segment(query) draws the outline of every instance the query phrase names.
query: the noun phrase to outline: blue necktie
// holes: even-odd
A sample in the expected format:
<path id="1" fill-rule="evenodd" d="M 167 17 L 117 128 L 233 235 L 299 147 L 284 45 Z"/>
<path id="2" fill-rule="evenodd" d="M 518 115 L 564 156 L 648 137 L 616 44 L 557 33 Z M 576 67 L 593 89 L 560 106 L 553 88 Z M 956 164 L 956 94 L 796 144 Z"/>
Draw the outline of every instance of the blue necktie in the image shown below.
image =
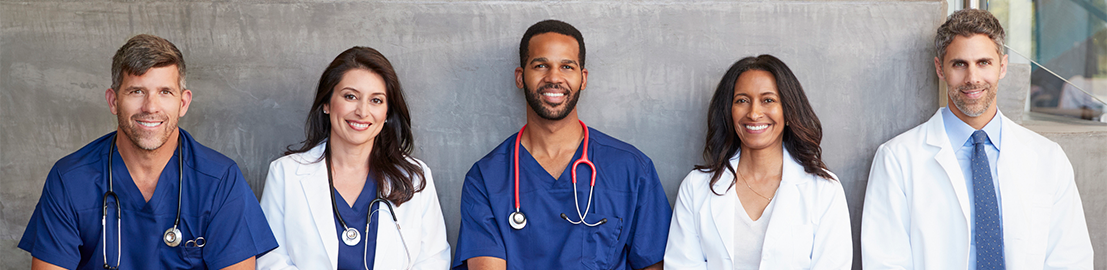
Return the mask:
<path id="1" fill-rule="evenodd" d="M 977 130 L 971 136 L 974 148 L 971 160 L 972 178 L 974 190 L 975 230 L 974 238 L 976 243 L 976 269 L 980 270 L 991 269 L 1005 269 L 1003 231 L 994 184 L 990 171 L 989 160 L 985 151 L 987 135 L 983 130 Z"/>

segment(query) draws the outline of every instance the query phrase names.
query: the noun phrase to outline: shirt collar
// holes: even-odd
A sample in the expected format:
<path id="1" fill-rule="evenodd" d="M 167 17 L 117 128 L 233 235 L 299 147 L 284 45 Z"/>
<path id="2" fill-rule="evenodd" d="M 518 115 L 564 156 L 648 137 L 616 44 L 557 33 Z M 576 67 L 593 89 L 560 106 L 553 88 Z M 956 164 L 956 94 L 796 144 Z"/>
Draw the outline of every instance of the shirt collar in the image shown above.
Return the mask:
<path id="1" fill-rule="evenodd" d="M 943 123 L 948 137 L 952 146 L 963 146 L 967 144 L 972 145 L 968 141 L 975 129 L 962 121 L 953 114 L 947 106 L 940 109 L 943 117 Z M 997 109 L 997 114 L 982 128 L 987 133 L 989 141 L 999 150 L 1001 145 L 1002 113 Z"/>

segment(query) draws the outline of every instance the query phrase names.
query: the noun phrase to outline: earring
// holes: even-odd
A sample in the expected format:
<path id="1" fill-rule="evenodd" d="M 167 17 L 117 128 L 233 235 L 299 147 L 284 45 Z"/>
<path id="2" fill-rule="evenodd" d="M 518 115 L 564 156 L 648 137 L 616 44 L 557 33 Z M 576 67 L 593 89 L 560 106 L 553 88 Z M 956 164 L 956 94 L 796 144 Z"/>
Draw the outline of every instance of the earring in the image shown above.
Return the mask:
<path id="1" fill-rule="evenodd" d="M 323 110 L 324 115 L 325 114 L 329 114 L 330 113 L 326 110 Z"/>

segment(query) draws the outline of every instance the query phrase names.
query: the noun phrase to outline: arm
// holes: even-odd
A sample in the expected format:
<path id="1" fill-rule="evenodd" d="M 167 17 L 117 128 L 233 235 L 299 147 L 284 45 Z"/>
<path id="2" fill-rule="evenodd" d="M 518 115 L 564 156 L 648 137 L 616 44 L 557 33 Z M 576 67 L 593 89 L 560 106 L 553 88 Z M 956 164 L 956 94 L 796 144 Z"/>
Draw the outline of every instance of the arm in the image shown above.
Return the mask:
<path id="1" fill-rule="evenodd" d="M 32 260 L 32 264 L 31 269 L 34 270 L 51 270 L 66 269 L 46 262 L 33 257 Z"/>
<path id="2" fill-rule="evenodd" d="M 419 241 L 422 243 L 422 250 L 418 251 L 417 258 L 414 258 L 413 269 L 445 269 L 449 267 L 450 261 L 450 248 L 446 238 L 446 230 L 440 204 L 438 198 L 436 188 L 430 168 L 421 162 L 419 164 L 423 170 L 426 185 L 423 191 L 414 196 L 420 200 L 420 205 L 423 205 L 420 228 L 422 228 Z"/>
<path id="3" fill-rule="evenodd" d="M 247 259 L 230 266 L 223 268 L 225 270 L 246 270 L 255 269 L 255 257 L 251 257 Z"/>
<path id="4" fill-rule="evenodd" d="M 659 262 L 655 264 L 639 270 L 662 270 L 663 268 L 663 262 Z"/>
<path id="5" fill-rule="evenodd" d="M 475 257 L 471 258 L 465 261 L 470 269 L 485 270 L 502 270 L 506 269 L 506 261 L 500 258 L 484 256 L 479 257 Z"/>
<path id="6" fill-rule="evenodd" d="M 652 162 L 647 158 L 639 161 L 638 174 L 635 176 L 639 182 L 640 188 L 637 192 L 637 204 L 633 216 L 626 248 L 628 248 L 627 263 L 630 268 L 641 269 L 647 269 L 662 262 L 664 258 L 665 248 L 673 212 Z"/>
<path id="7" fill-rule="evenodd" d="M 692 177 L 697 172 L 693 171 L 682 182 L 676 199 L 664 257 L 665 268 L 676 269 L 707 269 L 706 259 L 701 245 L 700 236 L 697 229 L 695 213 L 692 208 L 695 194 Z"/>
<path id="8" fill-rule="evenodd" d="M 1074 179 L 1073 170 L 1067 158 L 1062 152 L 1055 166 L 1060 171 L 1059 179 L 1062 186 L 1055 195 L 1049 222 L 1049 235 L 1047 241 L 1045 264 L 1042 269 L 1093 269 L 1093 252 L 1080 197 Z"/>
<path id="9" fill-rule="evenodd" d="M 277 160 L 270 164 L 263 191 L 260 206 L 272 231 L 279 245 L 287 243 L 286 236 L 286 230 L 284 222 L 285 218 L 285 174 Z M 298 269 L 294 264 L 288 254 L 288 250 L 283 246 L 278 246 L 277 248 L 261 256 L 256 258 L 256 269 L 278 269 L 291 270 Z"/>
<path id="10" fill-rule="evenodd" d="M 203 253 L 203 258 L 208 267 L 221 269 L 261 255 L 277 247 L 277 243 L 254 194 L 243 178 L 241 172 L 236 164 L 231 164 L 219 180 L 219 184 L 213 194 L 211 212 L 205 239 L 220 239 L 224 241 L 208 241 Z"/>
<path id="11" fill-rule="evenodd" d="M 869 176 L 862 216 L 861 243 L 863 269 L 912 269 L 913 260 L 909 236 L 909 227 L 910 220 L 908 206 L 908 202 L 903 189 L 903 170 L 899 162 L 890 150 L 881 145 L 878 149 L 873 162 Z"/>
<path id="12" fill-rule="evenodd" d="M 832 189 L 820 193 L 831 195 L 830 199 L 822 202 L 828 206 L 819 219 L 817 227 L 814 232 L 814 239 L 812 252 L 811 269 L 852 269 L 853 248 L 851 224 L 844 191 L 840 182 L 835 176 L 835 180 L 818 179 L 818 181 L 833 181 L 826 183 L 825 189 Z"/>
<path id="13" fill-rule="evenodd" d="M 478 269 L 488 265 L 479 257 L 487 257 L 498 259 L 506 265 L 506 251 L 502 236 L 495 223 L 495 219 L 484 183 L 484 177 L 478 166 L 474 165 L 467 174 L 463 185 L 459 208 L 461 219 L 456 252 L 453 264 L 453 269 L 467 269 L 471 267 Z"/>

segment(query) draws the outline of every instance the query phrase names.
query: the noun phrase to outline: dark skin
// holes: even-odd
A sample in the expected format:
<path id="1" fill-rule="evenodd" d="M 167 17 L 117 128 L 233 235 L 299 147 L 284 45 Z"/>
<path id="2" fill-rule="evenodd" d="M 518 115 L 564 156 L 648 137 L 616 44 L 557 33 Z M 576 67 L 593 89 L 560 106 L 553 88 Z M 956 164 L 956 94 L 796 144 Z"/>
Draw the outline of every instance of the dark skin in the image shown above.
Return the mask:
<path id="1" fill-rule="evenodd" d="M 541 85 L 554 84 L 561 86 L 561 90 L 540 91 L 543 106 L 542 110 L 557 112 L 567 109 L 568 98 L 573 94 L 577 94 L 587 86 L 587 70 L 579 66 L 579 46 L 575 39 L 565 35 L 554 33 L 544 33 L 532 37 L 529 44 L 529 57 L 527 66 L 515 68 L 516 86 L 522 90 L 524 85 L 532 91 L 537 91 Z M 565 118 L 558 120 L 546 119 L 540 116 L 536 110 L 528 105 L 527 116 L 527 127 L 521 136 L 521 143 L 534 157 L 538 162 L 552 177 L 557 178 L 570 162 L 583 138 L 583 129 L 579 122 L 576 108 L 572 109 Z M 506 260 L 494 257 L 483 256 L 466 259 L 469 269 L 492 270 L 507 270 Z M 663 269 L 662 261 L 641 269 Z"/>

